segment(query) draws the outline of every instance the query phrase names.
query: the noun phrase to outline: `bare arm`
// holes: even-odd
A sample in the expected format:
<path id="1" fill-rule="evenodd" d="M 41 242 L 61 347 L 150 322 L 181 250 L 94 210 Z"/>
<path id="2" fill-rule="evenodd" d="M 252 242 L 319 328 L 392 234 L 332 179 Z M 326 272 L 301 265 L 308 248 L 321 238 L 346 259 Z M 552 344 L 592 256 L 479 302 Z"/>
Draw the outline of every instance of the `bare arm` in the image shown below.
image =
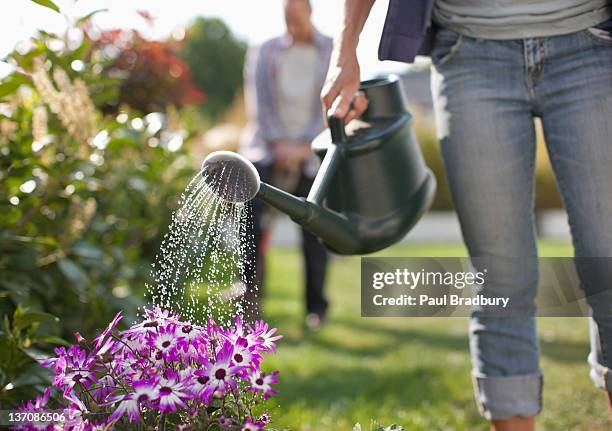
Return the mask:
<path id="1" fill-rule="evenodd" d="M 345 0 L 344 19 L 342 30 L 338 38 L 335 42 L 334 50 L 327 78 L 321 97 L 325 115 L 333 115 L 338 118 L 344 118 L 346 122 L 360 116 L 367 107 L 367 100 L 362 93 L 357 94 L 360 80 L 360 69 L 356 52 L 359 38 L 375 0 Z"/>

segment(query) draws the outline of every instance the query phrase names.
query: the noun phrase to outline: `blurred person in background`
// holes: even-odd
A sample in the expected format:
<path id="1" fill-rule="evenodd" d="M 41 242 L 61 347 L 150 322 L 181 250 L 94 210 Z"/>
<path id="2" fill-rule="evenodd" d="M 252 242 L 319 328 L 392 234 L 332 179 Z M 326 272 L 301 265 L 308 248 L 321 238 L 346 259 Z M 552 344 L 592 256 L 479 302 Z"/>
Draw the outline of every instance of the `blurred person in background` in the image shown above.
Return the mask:
<path id="1" fill-rule="evenodd" d="M 313 25 L 311 19 L 312 9 L 309 0 L 285 0 L 283 4 L 287 33 L 267 41 L 257 48 L 252 48 L 248 54 L 245 69 L 245 92 L 247 109 L 251 122 L 244 134 L 241 144 L 241 153 L 254 163 L 260 174 L 261 179 L 298 196 L 305 197 L 311 188 L 319 163 L 310 148 L 311 142 L 324 128 L 321 112 L 319 97 L 325 78 L 333 45 L 332 39 L 320 33 Z M 324 294 L 324 288 L 328 259 L 327 251 L 314 235 L 302 230 L 302 246 L 305 268 L 306 324 L 309 329 L 316 329 L 325 321 L 328 304 Z M 255 245 L 247 259 L 252 267 L 248 269 L 245 302 L 248 312 L 257 316 L 264 290 L 263 285 L 265 261 L 265 239 L 271 213 L 266 211 L 261 201 L 255 199 L 252 203 L 252 219 L 248 223 Z"/>
<path id="2" fill-rule="evenodd" d="M 612 257 L 612 97 L 612 3 L 608 0 L 517 0 L 513 1 L 465 0 L 391 0 L 379 50 L 379 59 L 412 62 L 417 54 L 429 54 L 433 62 L 432 86 L 439 138 L 446 171 L 467 248 L 472 257 L 497 259 L 488 268 L 487 281 L 477 292 L 492 296 L 510 296 L 513 306 L 529 312 L 525 315 L 497 316 L 473 312 L 469 331 L 476 399 L 482 412 L 496 431 L 533 431 L 536 415 L 541 411 L 543 381 L 539 361 L 539 346 L 536 329 L 535 300 L 538 284 L 537 240 L 534 225 L 535 117 L 541 119 L 548 151 L 569 218 L 575 254 L 579 258 Z M 358 91 L 360 76 L 356 52 L 359 36 L 375 0 L 345 0 L 345 16 L 322 97 L 324 107 L 347 122 L 361 115 L 368 103 Z M 591 377 L 597 386 L 606 390 L 612 408 L 612 290 L 609 283 L 612 273 L 606 259 L 577 260 L 577 271 L 591 308 Z"/>

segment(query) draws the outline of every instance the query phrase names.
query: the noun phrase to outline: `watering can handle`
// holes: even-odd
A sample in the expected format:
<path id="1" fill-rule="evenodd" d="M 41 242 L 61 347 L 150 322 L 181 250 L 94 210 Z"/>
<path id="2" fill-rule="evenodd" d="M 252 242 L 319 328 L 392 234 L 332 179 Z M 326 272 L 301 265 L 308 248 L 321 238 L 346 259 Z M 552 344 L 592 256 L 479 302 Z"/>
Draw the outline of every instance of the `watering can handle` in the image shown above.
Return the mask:
<path id="1" fill-rule="evenodd" d="M 338 144 L 346 142 L 347 138 L 345 130 L 344 120 L 330 115 L 328 118 L 328 125 L 331 133 L 332 143 L 328 148 L 307 198 L 308 201 L 317 205 L 322 205 L 324 201 L 337 169 L 341 158 L 341 148 L 333 144 Z"/>
<path id="2" fill-rule="evenodd" d="M 342 118 L 338 118 L 332 115 L 328 115 L 328 122 L 329 128 L 331 133 L 332 143 L 341 143 L 346 142 L 347 138 L 345 128 L 345 123 Z"/>

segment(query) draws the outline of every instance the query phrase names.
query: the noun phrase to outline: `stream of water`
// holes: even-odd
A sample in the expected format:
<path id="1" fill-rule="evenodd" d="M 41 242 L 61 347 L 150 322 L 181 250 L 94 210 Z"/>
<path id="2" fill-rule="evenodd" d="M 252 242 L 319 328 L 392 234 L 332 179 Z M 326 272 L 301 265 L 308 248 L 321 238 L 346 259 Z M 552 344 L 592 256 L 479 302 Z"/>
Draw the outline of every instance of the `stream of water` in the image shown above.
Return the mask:
<path id="1" fill-rule="evenodd" d="M 231 172 L 220 172 L 215 179 L 199 173 L 192 179 L 181 196 L 177 210 L 173 214 L 172 219 L 153 266 L 154 283 L 147 286 L 147 299 L 155 306 L 179 312 L 185 320 L 202 324 L 212 315 L 219 323 L 228 324 L 238 315 L 245 315 L 247 309 L 254 309 L 253 304 L 248 304 L 243 298 L 246 288 L 254 283 L 249 278 L 254 275 L 251 249 L 254 245 L 253 238 L 249 238 L 250 203 L 237 203 L 223 200 L 213 191 L 221 187 L 239 187 L 239 184 L 228 184 L 227 178 L 231 176 Z"/>

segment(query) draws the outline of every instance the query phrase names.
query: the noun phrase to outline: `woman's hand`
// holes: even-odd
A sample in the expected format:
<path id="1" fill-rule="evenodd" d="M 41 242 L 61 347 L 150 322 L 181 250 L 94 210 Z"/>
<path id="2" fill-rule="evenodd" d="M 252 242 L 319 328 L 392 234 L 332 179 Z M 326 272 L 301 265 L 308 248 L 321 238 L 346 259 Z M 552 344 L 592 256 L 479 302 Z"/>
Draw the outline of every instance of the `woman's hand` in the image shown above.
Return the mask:
<path id="1" fill-rule="evenodd" d="M 324 112 L 326 116 L 332 115 L 337 118 L 343 118 L 346 124 L 353 119 L 360 117 L 362 113 L 366 110 L 368 103 L 364 93 L 358 91 L 360 82 L 360 68 L 355 51 L 344 54 L 334 54 L 334 57 L 338 59 L 332 63 L 321 96 Z"/>

